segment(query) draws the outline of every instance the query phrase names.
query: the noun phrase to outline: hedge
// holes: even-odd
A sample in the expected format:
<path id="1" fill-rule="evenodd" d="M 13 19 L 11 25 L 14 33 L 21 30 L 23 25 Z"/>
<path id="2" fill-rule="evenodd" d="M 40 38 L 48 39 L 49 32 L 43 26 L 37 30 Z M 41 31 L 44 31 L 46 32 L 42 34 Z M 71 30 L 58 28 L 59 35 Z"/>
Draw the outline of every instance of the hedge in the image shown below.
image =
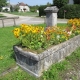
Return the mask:
<path id="1" fill-rule="evenodd" d="M 53 5 L 41 5 L 39 8 L 39 16 L 45 16 L 46 14 L 44 10 L 46 8 L 51 6 Z"/>
<path id="2" fill-rule="evenodd" d="M 39 16 L 43 16 L 47 14 L 45 13 L 44 10 L 47 6 L 45 5 L 43 5 L 39 7 Z"/>
<path id="3" fill-rule="evenodd" d="M 64 12 L 65 14 L 65 18 L 69 19 L 72 18 L 80 18 L 80 5 L 75 4 L 73 5 L 66 5 L 59 9 L 58 14 L 58 18 L 64 18 Z"/>

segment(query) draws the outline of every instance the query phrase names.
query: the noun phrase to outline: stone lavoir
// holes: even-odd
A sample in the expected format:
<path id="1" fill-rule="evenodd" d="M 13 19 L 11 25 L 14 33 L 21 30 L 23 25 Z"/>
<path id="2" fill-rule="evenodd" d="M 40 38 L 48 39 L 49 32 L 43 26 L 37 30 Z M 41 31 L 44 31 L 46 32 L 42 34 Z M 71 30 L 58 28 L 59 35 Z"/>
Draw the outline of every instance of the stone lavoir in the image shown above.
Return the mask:
<path id="1" fill-rule="evenodd" d="M 80 47 L 80 35 L 77 36 L 73 37 L 75 38 L 71 38 L 71 39 L 60 44 L 52 47 L 39 54 L 37 54 L 30 52 L 22 50 L 23 49 L 17 46 L 14 46 L 13 48 L 14 50 L 17 63 L 21 68 L 33 75 L 37 77 L 40 77 L 41 76 L 43 71 L 47 70 L 51 65 L 64 59 L 65 59 L 65 57 L 71 54 L 76 48 Z"/>
<path id="2" fill-rule="evenodd" d="M 71 54 L 76 48 L 80 47 L 80 35 L 76 36 L 64 42 L 54 46 L 44 51 L 39 54 L 36 54 L 32 52 L 26 51 L 24 51 L 21 47 L 15 46 L 13 46 L 13 48 L 15 55 L 17 64 L 23 69 L 32 75 L 37 76 L 35 77 L 40 77 L 42 75 L 43 71 L 48 70 L 51 65 L 64 59 L 65 59 L 65 57 Z M 46 25 L 49 26 L 49 25 L 52 26 L 56 26 L 57 24 L 57 16 L 58 8 L 55 6 L 51 7 L 47 7 L 45 10 L 46 14 Z"/>

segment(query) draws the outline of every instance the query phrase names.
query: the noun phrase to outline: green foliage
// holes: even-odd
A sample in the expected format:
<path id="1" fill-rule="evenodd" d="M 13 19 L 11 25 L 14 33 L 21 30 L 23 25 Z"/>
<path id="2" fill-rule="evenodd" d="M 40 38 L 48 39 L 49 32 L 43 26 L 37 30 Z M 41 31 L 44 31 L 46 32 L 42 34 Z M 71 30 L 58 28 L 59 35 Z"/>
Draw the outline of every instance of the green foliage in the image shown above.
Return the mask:
<path id="1" fill-rule="evenodd" d="M 77 75 L 76 77 L 77 74 L 74 73 L 73 75 L 73 71 L 75 71 L 77 73 L 76 71 L 79 71 L 80 69 L 80 47 L 75 51 L 70 55 L 71 56 L 65 57 L 67 58 L 63 61 L 59 63 L 53 64 L 50 69 L 43 73 L 43 74 L 40 78 L 36 78 L 32 76 L 31 76 L 26 72 L 22 70 L 19 68 L 15 71 L 12 71 L 8 73 L 3 76 L 0 76 L 0 80 L 63 80 L 68 79 L 70 78 L 74 80 L 78 80 L 79 79 Z M 0 61 L 0 73 L 2 73 L 2 72 L 7 70 L 8 69 L 14 67 L 11 65 L 16 65 L 15 61 L 12 55 L 13 53 L 12 46 L 17 42 L 13 35 L 12 34 L 12 29 L 13 31 L 14 27 L 7 27 L 5 28 L 0 28 L 0 57 L 3 56 L 2 60 L 1 58 Z M 69 77 L 67 74 L 69 73 Z M 70 75 L 71 72 L 72 75 Z M 60 24 L 59 25 L 60 27 Z"/>
<path id="2" fill-rule="evenodd" d="M 47 2 L 47 6 L 51 6 L 51 3 Z"/>
<path id="3" fill-rule="evenodd" d="M 15 6 L 14 7 L 14 11 L 18 12 L 19 8 L 19 6 L 17 5 Z"/>
<path id="4" fill-rule="evenodd" d="M 70 60 L 68 61 L 72 62 L 77 60 L 80 61 L 80 46 L 78 49 L 75 49 L 77 50 L 72 53 L 72 56 L 70 56 L 66 57 L 66 60 Z"/>
<path id="5" fill-rule="evenodd" d="M 39 16 L 45 16 L 46 14 L 44 10 L 46 8 L 52 5 L 49 3 L 46 4 L 48 5 L 41 5 L 39 8 Z"/>
<path id="6" fill-rule="evenodd" d="M 53 0 L 54 7 L 55 6 L 57 6 L 59 8 L 63 7 L 64 5 L 68 4 L 69 0 Z"/>
<path id="7" fill-rule="evenodd" d="M 45 16 L 46 14 L 44 10 L 46 8 L 51 6 L 51 5 L 48 1 L 47 5 L 41 5 L 39 8 L 39 16 Z"/>
<path id="8" fill-rule="evenodd" d="M 62 80 L 60 76 L 59 75 L 60 73 L 58 72 L 61 72 L 67 69 L 66 65 L 67 66 L 70 64 L 66 61 L 62 61 L 64 62 L 56 63 L 56 64 L 51 66 L 47 72 L 46 70 L 43 74 L 43 79 L 46 80 Z"/>
<path id="9" fill-rule="evenodd" d="M 12 13 L 14 10 L 13 6 L 11 4 L 10 9 Z"/>
<path id="10" fill-rule="evenodd" d="M 59 9 L 58 14 L 58 18 L 64 18 L 64 12 L 65 14 L 65 18 L 69 19 L 72 18 L 80 18 L 80 5 L 67 5 L 63 6 L 63 7 Z M 65 13 L 65 11 L 66 11 L 66 12 Z"/>
<path id="11" fill-rule="evenodd" d="M 35 51 L 38 53 L 41 53 L 36 51 L 40 50 L 39 49 L 43 50 L 42 51 L 53 45 L 55 45 L 63 42 L 75 36 L 75 35 L 79 35 L 80 34 L 79 30 L 80 32 L 80 30 L 76 28 L 73 26 L 72 25 L 69 29 L 71 30 L 69 31 L 65 29 L 64 30 L 59 28 L 60 27 L 46 27 L 46 29 L 44 29 L 44 27 L 37 26 L 31 25 L 22 24 L 21 27 L 17 28 L 14 29 L 13 32 L 16 38 L 19 39 L 20 43 L 20 44 L 17 45 L 21 45 L 19 46 L 24 47 L 31 50 Z M 72 24 L 71 22 L 70 24 Z"/>
<path id="12" fill-rule="evenodd" d="M 7 0 L 0 0 L 0 12 L 2 8 L 2 7 L 7 5 Z"/>
<path id="13" fill-rule="evenodd" d="M 73 0 L 74 2 L 74 4 L 80 4 L 80 0 Z"/>
<path id="14" fill-rule="evenodd" d="M 30 11 L 32 12 L 36 12 L 39 8 L 39 6 L 37 5 L 35 6 L 30 6 Z"/>
<path id="15" fill-rule="evenodd" d="M 45 13 L 44 9 L 48 6 L 46 5 L 42 5 L 44 6 L 40 6 L 39 9 L 39 16 L 43 16 L 47 14 Z"/>

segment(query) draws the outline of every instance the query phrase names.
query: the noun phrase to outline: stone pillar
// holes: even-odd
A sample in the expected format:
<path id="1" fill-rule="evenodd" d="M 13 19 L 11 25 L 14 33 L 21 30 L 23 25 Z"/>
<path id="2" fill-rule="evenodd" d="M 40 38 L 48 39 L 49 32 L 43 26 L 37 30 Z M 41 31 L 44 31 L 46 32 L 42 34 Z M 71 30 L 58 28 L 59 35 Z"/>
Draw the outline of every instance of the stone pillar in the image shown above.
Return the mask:
<path id="1" fill-rule="evenodd" d="M 48 7 L 45 9 L 44 10 L 46 13 L 46 24 L 47 28 L 49 26 L 57 26 L 57 13 L 59 9 L 55 6 L 51 6 L 53 7 Z"/>

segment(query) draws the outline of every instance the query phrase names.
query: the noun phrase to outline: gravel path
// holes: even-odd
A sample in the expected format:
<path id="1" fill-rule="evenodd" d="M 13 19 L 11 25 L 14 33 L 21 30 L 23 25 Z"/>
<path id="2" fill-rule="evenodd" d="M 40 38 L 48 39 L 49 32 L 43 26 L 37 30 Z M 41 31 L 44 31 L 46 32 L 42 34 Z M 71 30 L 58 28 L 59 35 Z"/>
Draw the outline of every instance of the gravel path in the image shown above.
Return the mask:
<path id="1" fill-rule="evenodd" d="M 4 16 L 11 17 L 19 17 L 19 19 L 16 19 L 16 25 L 19 25 L 23 23 L 28 24 L 40 24 L 45 23 L 45 18 L 36 17 L 24 16 L 20 16 L 7 13 L 0 12 L 0 14 L 3 14 Z M 9 19 L 11 20 L 6 19 L 8 20 L 4 20 L 4 26 L 11 26 L 15 25 L 14 24 L 13 20 Z M 58 19 L 58 21 L 56 22 L 61 23 L 67 23 L 67 19 Z M 0 27 L 2 27 L 3 25 L 2 26 L 2 21 L 0 19 Z"/>

